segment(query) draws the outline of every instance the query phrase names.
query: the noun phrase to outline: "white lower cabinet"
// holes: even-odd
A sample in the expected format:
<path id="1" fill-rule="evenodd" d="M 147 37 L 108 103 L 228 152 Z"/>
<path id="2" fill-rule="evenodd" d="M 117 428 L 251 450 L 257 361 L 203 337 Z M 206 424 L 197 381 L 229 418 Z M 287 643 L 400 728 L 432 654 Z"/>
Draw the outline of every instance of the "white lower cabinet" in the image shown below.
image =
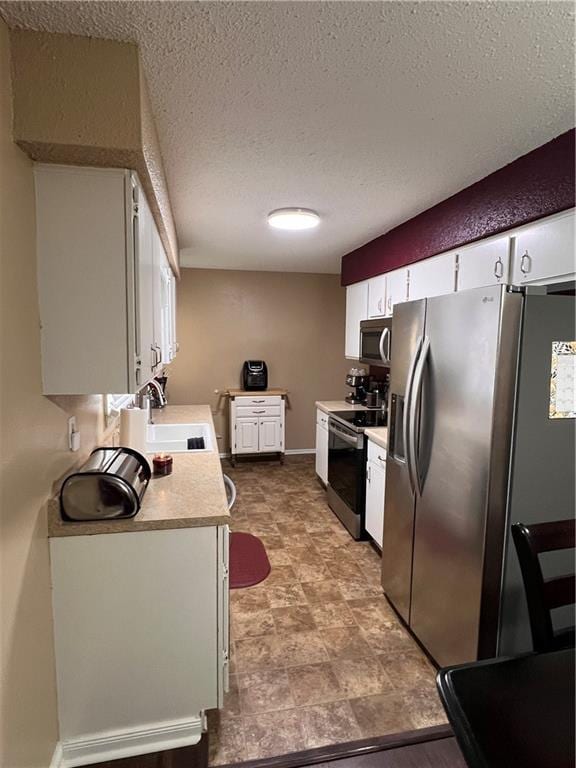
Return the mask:
<path id="1" fill-rule="evenodd" d="M 409 301 L 442 295 L 454 292 L 455 288 L 456 261 L 454 253 L 447 253 L 412 264 L 409 269 L 408 294 Z"/>
<path id="2" fill-rule="evenodd" d="M 266 418 L 260 418 L 258 427 L 259 431 L 258 438 L 258 448 L 259 452 L 278 452 L 282 451 L 282 424 L 278 417 L 273 416 Z"/>
<path id="3" fill-rule="evenodd" d="M 81 765 L 156 751 L 167 737 L 177 739 L 179 747 L 198 742 L 202 734 L 202 711 L 222 706 L 227 683 L 229 655 L 228 620 L 228 526 L 208 526 L 194 528 L 73 536 L 50 539 L 53 608 L 60 739 L 63 751 L 63 765 Z"/>
<path id="4" fill-rule="evenodd" d="M 258 392 L 253 395 L 233 397 L 230 401 L 230 442 L 232 458 L 237 454 L 274 453 L 284 453 L 284 431 L 285 402 L 283 396 L 258 396 Z"/>
<path id="5" fill-rule="evenodd" d="M 516 285 L 561 282 L 574 278 L 576 270 L 575 243 L 575 224 L 574 211 L 540 224 L 537 223 L 520 231 L 515 235 L 512 264 L 512 283 Z"/>
<path id="6" fill-rule="evenodd" d="M 352 359 L 359 359 L 360 349 L 360 321 L 368 319 L 368 285 L 369 281 L 352 284 L 346 288 L 346 320 L 345 343 L 345 357 Z"/>
<path id="7" fill-rule="evenodd" d="M 372 441 L 368 441 L 368 451 L 366 477 L 365 530 L 381 549 L 383 542 L 385 487 L 386 451 Z"/>
<path id="8" fill-rule="evenodd" d="M 259 423 L 257 418 L 245 417 L 235 418 L 234 427 L 235 428 L 234 441 L 235 453 L 257 453 L 259 444 Z"/>
<path id="9" fill-rule="evenodd" d="M 329 441 L 328 426 L 328 414 L 317 408 L 316 423 L 316 441 L 315 450 L 316 448 L 315 460 L 316 474 L 325 486 L 328 482 L 328 445 Z"/>

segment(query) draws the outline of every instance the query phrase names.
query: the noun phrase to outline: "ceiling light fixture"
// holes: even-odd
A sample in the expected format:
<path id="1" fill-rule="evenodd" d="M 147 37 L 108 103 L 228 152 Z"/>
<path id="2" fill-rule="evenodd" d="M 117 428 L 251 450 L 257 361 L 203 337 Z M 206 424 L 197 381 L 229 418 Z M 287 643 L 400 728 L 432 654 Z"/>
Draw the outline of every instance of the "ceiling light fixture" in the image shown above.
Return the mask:
<path id="1" fill-rule="evenodd" d="M 319 223 L 320 219 L 319 215 L 315 211 L 308 209 L 295 207 L 291 208 L 282 208 L 271 211 L 268 215 L 268 224 L 274 228 L 292 231 L 310 229 L 316 227 Z"/>

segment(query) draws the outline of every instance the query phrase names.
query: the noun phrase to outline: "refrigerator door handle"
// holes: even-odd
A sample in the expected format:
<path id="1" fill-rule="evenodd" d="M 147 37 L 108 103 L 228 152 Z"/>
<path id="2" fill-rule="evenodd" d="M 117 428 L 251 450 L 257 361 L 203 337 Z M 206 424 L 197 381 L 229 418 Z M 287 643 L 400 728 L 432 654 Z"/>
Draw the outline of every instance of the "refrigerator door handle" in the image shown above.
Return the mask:
<path id="1" fill-rule="evenodd" d="M 416 493 L 416 487 L 414 473 L 414 467 L 411 460 L 412 451 L 410 445 L 409 417 L 412 407 L 412 389 L 414 376 L 422 345 L 423 338 L 420 336 L 417 340 L 414 355 L 410 364 L 407 380 L 403 416 L 403 436 L 404 450 L 410 485 L 413 493 Z"/>
<path id="2" fill-rule="evenodd" d="M 423 341 L 420 355 L 414 372 L 412 392 L 409 411 L 409 422 L 408 435 L 409 439 L 407 452 L 414 477 L 414 482 L 418 495 L 422 496 L 422 477 L 419 465 L 419 456 L 417 446 L 418 437 L 417 432 L 417 416 L 418 404 L 422 391 L 422 387 L 425 369 L 430 349 L 430 339 L 426 336 Z"/>

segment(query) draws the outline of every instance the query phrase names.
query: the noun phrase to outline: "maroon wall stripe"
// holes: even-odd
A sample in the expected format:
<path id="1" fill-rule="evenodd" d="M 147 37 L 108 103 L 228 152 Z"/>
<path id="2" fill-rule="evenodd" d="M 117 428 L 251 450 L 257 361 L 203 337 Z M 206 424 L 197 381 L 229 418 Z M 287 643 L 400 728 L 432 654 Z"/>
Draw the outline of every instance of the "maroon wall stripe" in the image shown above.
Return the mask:
<path id="1" fill-rule="evenodd" d="M 575 203 L 575 139 L 576 129 L 572 129 L 377 238 L 342 257 L 341 276 L 342 286 L 354 283 L 521 225 L 545 216 L 573 207 Z"/>

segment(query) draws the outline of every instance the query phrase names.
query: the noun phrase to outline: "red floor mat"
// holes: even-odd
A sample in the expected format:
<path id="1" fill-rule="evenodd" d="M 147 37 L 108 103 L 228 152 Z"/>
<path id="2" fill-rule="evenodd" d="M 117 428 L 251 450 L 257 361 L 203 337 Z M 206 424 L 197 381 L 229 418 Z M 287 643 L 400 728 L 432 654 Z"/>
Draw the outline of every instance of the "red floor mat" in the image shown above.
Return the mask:
<path id="1" fill-rule="evenodd" d="M 261 582 L 270 574 L 271 566 L 265 548 L 261 540 L 252 534 L 241 532 L 232 532 L 230 538 L 230 554 L 229 558 L 230 588 L 235 589 L 252 586 Z"/>

